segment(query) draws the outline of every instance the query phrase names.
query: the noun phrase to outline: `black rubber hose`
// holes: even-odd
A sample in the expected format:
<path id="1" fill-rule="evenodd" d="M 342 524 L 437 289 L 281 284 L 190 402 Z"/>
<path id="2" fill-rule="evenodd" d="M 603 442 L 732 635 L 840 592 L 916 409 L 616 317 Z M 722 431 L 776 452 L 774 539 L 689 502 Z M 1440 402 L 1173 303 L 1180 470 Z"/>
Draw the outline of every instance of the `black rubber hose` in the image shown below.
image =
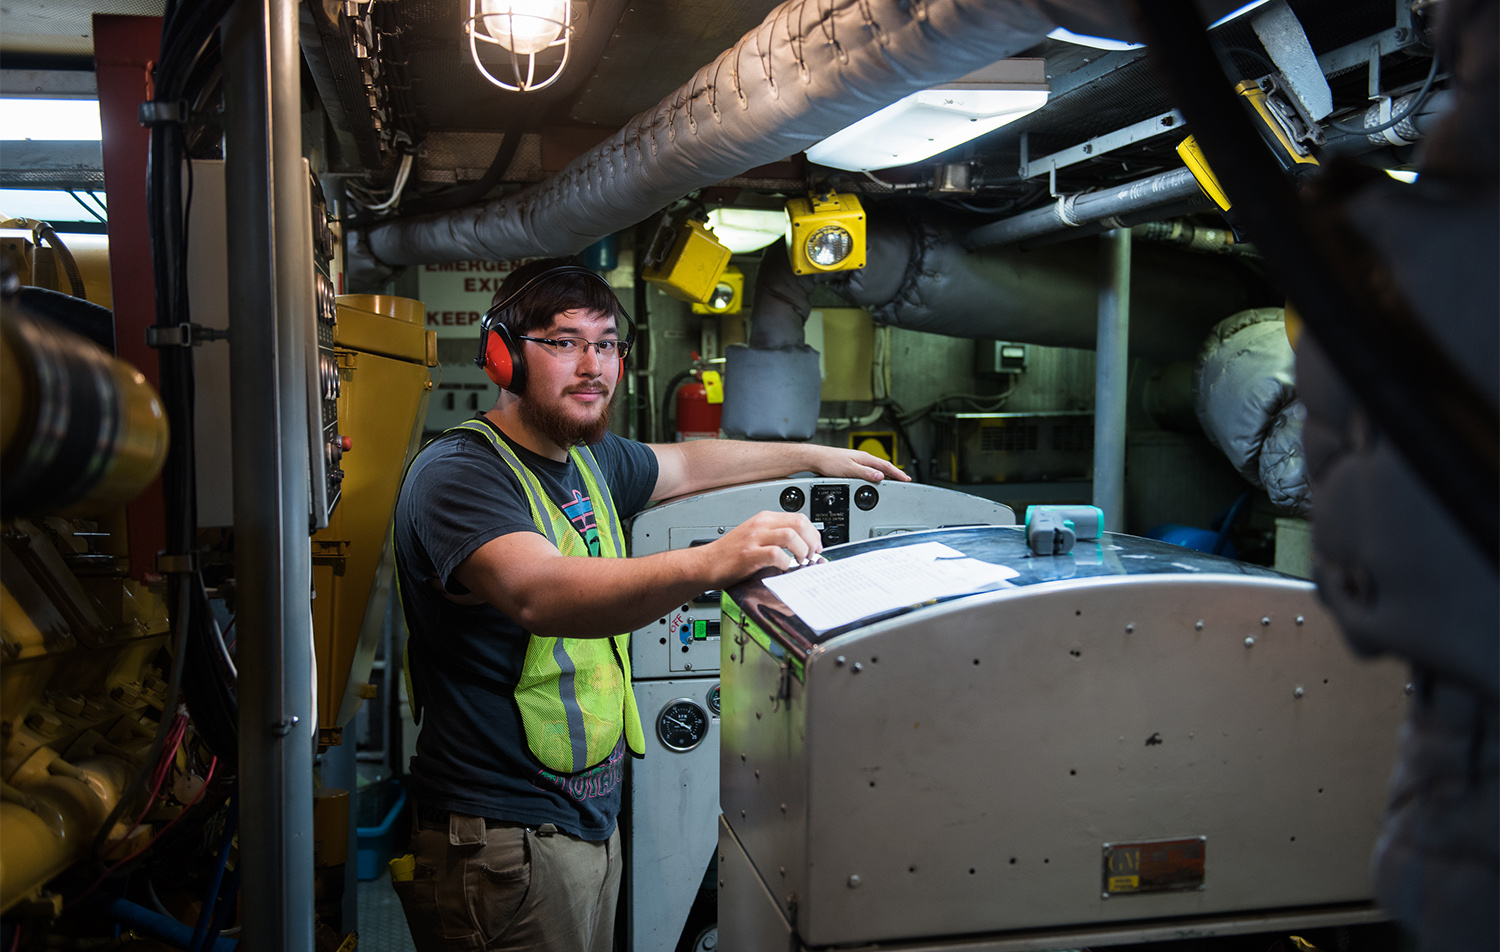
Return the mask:
<path id="1" fill-rule="evenodd" d="M 679 386 L 696 372 L 692 368 L 680 372 L 671 379 L 665 388 L 662 400 L 661 413 L 659 418 L 662 429 L 661 442 L 673 442 L 672 431 L 669 427 L 669 419 L 675 422 L 675 414 L 670 413 L 673 398 Z"/>
<path id="2" fill-rule="evenodd" d="M 1445 352 L 1418 319 L 1380 261 L 1331 200 L 1321 199 L 1315 208 L 1302 201 L 1267 150 L 1231 88 L 1208 41 L 1204 22 L 1192 0 L 1132 0 L 1132 14 L 1147 36 L 1148 48 L 1177 106 L 1182 110 L 1248 232 L 1348 387 L 1366 407 L 1410 467 L 1493 565 L 1500 563 L 1500 410 Z"/>

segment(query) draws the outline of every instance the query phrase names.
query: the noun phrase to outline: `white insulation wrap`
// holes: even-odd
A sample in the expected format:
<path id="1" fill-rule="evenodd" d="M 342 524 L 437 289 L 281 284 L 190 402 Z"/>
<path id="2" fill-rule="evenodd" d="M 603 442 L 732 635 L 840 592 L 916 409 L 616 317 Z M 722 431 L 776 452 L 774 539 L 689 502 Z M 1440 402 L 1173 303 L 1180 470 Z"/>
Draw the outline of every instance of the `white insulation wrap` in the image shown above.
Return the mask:
<path id="1" fill-rule="evenodd" d="M 1266 489 L 1273 504 L 1300 514 L 1310 509 L 1309 484 L 1301 441 L 1305 409 L 1297 398 L 1294 355 L 1286 335 L 1283 310 L 1276 308 L 1245 310 L 1218 323 L 1205 343 L 1194 376 L 1194 395 L 1196 414 L 1209 440 L 1219 447 L 1247 480 Z"/>
<path id="2" fill-rule="evenodd" d="M 368 247 L 380 262 L 393 265 L 575 253 L 604 236 L 635 225 L 685 194 L 791 155 L 908 94 L 956 78 L 1036 44 L 1054 27 L 1051 17 L 1080 18 L 1054 9 L 1099 4 L 1014 0 L 792 0 L 774 9 L 765 20 L 655 107 L 635 117 L 610 139 L 578 158 L 547 182 L 508 197 L 433 217 L 378 226 L 368 231 Z"/>

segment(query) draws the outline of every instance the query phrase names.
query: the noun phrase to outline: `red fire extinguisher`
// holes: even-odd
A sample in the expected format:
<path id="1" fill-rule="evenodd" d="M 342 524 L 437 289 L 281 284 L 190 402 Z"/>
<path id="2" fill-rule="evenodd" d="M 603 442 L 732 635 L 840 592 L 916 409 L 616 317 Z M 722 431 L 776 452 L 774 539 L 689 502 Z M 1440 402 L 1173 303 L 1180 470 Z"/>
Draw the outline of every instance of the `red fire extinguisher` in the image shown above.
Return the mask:
<path id="1" fill-rule="evenodd" d="M 678 390 L 676 396 L 676 442 L 698 439 L 713 439 L 719 436 L 722 412 L 722 402 L 710 402 L 709 388 L 702 382 L 696 380 L 683 384 Z"/>

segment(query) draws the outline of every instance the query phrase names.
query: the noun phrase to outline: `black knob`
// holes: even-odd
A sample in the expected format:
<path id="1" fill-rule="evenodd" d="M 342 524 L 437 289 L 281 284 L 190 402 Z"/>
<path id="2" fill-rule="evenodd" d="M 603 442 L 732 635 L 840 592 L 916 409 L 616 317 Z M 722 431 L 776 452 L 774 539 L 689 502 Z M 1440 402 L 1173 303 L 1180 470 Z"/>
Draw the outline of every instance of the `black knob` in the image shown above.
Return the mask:
<path id="1" fill-rule="evenodd" d="M 780 496 L 780 505 L 786 512 L 797 512 L 803 508 L 805 501 L 805 495 L 800 488 L 794 486 L 784 489 Z"/>
<path id="2" fill-rule="evenodd" d="M 873 486 L 866 485 L 858 488 L 854 495 L 854 501 L 859 510 L 866 511 L 873 509 L 879 503 L 879 494 Z"/>

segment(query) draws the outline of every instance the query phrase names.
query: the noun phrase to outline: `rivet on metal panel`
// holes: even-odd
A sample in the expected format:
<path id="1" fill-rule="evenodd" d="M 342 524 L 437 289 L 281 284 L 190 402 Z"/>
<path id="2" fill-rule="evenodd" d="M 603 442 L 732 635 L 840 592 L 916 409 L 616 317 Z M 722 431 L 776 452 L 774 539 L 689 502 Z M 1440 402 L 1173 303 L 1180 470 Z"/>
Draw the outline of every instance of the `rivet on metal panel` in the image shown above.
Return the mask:
<path id="1" fill-rule="evenodd" d="M 742 819 L 746 817 L 746 811 L 742 809 L 740 812 L 741 812 Z"/>
<path id="2" fill-rule="evenodd" d="M 862 672 L 862 663 L 857 662 L 852 665 L 852 672 L 856 674 Z"/>
<path id="3" fill-rule="evenodd" d="M 761 773 L 759 769 L 755 769 L 754 774 L 754 776 L 758 779 L 761 775 Z"/>
<path id="4" fill-rule="evenodd" d="M 690 662 L 684 662 L 684 670 L 688 670 L 688 671 L 692 670 L 692 666 Z"/>
<path id="5" fill-rule="evenodd" d="M 1246 648 L 1252 648 L 1255 643 L 1255 639 L 1253 636 L 1249 636 L 1244 639 L 1244 644 Z"/>
<path id="6" fill-rule="evenodd" d="M 786 874 L 785 866 L 780 866 L 779 869 L 780 875 L 784 878 Z"/>
<path id="7" fill-rule="evenodd" d="M 1134 632 L 1135 627 L 1133 623 L 1130 623 L 1125 626 L 1125 633 L 1130 634 Z"/>
<path id="8" fill-rule="evenodd" d="M 1295 619 L 1295 624 L 1299 626 L 1303 625 L 1305 620 L 1304 616 L 1298 615 Z"/>
<path id="9" fill-rule="evenodd" d="M 742 752 L 741 756 L 742 762 L 746 761 L 747 757 L 747 755 L 746 754 Z"/>
<path id="10" fill-rule="evenodd" d="M 1414 683 L 1407 683 L 1404 688 L 1404 694 L 1410 695 L 1414 693 Z"/>
<path id="11" fill-rule="evenodd" d="M 1198 631 L 1202 631 L 1204 628 L 1204 620 L 1200 619 L 1196 621 L 1194 628 Z"/>
<path id="12" fill-rule="evenodd" d="M 784 814 L 787 810 L 787 806 L 784 802 L 780 804 L 780 809 Z"/>
<path id="13" fill-rule="evenodd" d="M 1301 686 L 1296 686 L 1293 693 L 1294 698 L 1300 699 L 1304 696 L 1305 692 L 1304 688 Z"/>
<path id="14" fill-rule="evenodd" d="M 845 664 L 846 660 L 845 656 L 840 655 L 835 658 L 835 662 L 836 666 L 841 666 Z"/>
<path id="15" fill-rule="evenodd" d="M 1109 892 L 1101 892 L 1101 899 L 1107 900 L 1112 897 Z"/>
<path id="16" fill-rule="evenodd" d="M 848 879 L 848 886 L 851 888 L 857 888 L 861 883 L 861 877 L 857 874 L 851 874 Z"/>
<path id="17" fill-rule="evenodd" d="M 756 712 L 756 719 L 760 719 L 763 717 L 762 716 L 761 712 Z"/>
<path id="18" fill-rule="evenodd" d="M 1271 625 L 1271 620 L 1269 616 L 1266 616 L 1261 618 L 1260 624 L 1264 627 Z"/>

